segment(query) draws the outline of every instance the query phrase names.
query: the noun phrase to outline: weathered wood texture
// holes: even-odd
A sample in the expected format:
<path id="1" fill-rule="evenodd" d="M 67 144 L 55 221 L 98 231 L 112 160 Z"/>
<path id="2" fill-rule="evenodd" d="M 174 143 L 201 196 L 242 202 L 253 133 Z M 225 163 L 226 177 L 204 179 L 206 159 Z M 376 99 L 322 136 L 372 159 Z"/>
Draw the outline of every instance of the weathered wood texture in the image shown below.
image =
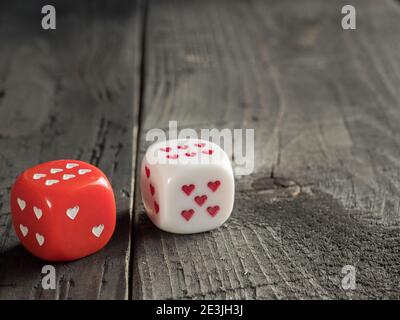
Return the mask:
<path id="1" fill-rule="evenodd" d="M 129 296 L 129 273 L 132 191 L 132 166 L 136 146 L 132 144 L 132 137 L 136 135 L 138 116 L 141 32 L 141 7 L 134 1 L 103 2 L 97 1 L 80 1 L 73 4 L 66 1 L 53 1 L 57 10 L 57 30 L 45 31 L 41 29 L 41 8 L 44 2 L 10 1 L 6 4 L 1 3 L 0 18 L 0 210 L 0 299 L 85 299 L 94 298 L 123 299 Z M 46 263 L 35 258 L 22 248 L 12 228 L 9 204 L 9 193 L 11 184 L 18 174 L 28 167 L 44 161 L 61 158 L 82 159 L 100 167 L 109 177 L 114 189 L 118 207 L 116 232 L 107 247 L 99 253 L 75 262 L 55 264 L 57 275 L 57 290 L 42 290 L 41 282 L 42 278 L 41 269 Z"/>
<path id="2" fill-rule="evenodd" d="M 58 30 L 45 32 L 40 27 L 40 8 L 45 2 L 10 1 L 1 5 L 0 24 L 0 298 L 58 299 L 79 298 L 103 298 L 107 299 L 194 298 L 400 298 L 399 176 L 400 152 L 398 147 L 400 111 L 399 105 L 400 63 L 400 4 L 394 0 L 354 0 L 358 22 L 356 31 L 342 31 L 340 9 L 346 2 L 313 0 L 185 1 L 154 0 L 139 2 L 92 1 L 56 1 Z M 146 131 L 155 127 L 167 128 L 169 120 L 177 120 L 180 128 L 255 128 L 255 168 L 251 175 L 238 177 L 235 208 L 231 218 L 223 227 L 208 233 L 180 236 L 162 232 L 155 228 L 144 214 L 139 191 L 133 175 L 147 145 Z M 41 269 L 44 263 L 30 255 L 20 246 L 12 228 L 8 198 L 11 184 L 18 174 L 27 167 L 53 158 L 75 158 L 89 161 L 103 169 L 110 178 L 116 194 L 118 209 L 118 223 L 115 235 L 105 249 L 95 255 L 78 261 L 56 265 L 58 286 L 56 291 L 41 290 Z M 356 266 L 356 290 L 346 291 L 341 288 L 342 267 L 346 265 Z M 131 207 L 134 195 L 134 240 L 131 236 Z M 137 130 L 141 144 L 136 154 Z"/>
<path id="3" fill-rule="evenodd" d="M 139 196 L 135 200 L 136 214 L 133 273 L 133 297 L 141 299 L 160 298 L 390 298 L 400 298 L 399 176 L 400 96 L 400 7 L 398 1 L 351 1 L 357 10 L 357 31 L 344 31 L 341 27 L 343 1 L 290 0 L 214 1 L 150 1 L 146 24 L 143 108 L 142 112 L 140 158 L 148 143 L 145 138 L 146 131 L 154 127 L 168 127 L 168 120 L 177 120 L 180 128 L 256 128 L 255 169 L 251 176 L 237 177 L 236 204 L 231 218 L 223 227 L 208 233 L 180 236 L 159 231 L 145 217 Z M 346 264 L 356 267 L 356 290 L 345 291 L 341 287 L 342 269 Z M 278 176 L 294 181 L 292 186 Z"/>

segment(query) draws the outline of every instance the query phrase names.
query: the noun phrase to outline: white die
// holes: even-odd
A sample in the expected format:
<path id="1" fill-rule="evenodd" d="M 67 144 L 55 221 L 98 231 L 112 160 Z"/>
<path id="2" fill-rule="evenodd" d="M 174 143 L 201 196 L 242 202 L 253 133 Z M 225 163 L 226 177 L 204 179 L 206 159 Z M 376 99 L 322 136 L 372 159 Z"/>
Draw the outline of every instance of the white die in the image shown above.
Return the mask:
<path id="1" fill-rule="evenodd" d="M 145 209 L 149 217 L 158 228 L 168 232 L 186 234 L 208 231 L 221 226 L 229 217 L 233 209 L 234 197 L 234 178 L 230 160 L 225 152 L 217 145 L 209 141 L 194 139 L 172 140 L 156 143 L 149 147 L 142 162 L 141 173 L 141 193 Z"/>

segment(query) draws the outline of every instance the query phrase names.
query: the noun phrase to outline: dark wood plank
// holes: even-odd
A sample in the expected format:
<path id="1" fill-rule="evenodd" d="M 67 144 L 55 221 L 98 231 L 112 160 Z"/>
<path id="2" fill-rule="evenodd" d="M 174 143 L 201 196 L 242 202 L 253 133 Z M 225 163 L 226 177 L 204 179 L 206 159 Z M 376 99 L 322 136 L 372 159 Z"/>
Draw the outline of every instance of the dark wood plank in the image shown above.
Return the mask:
<path id="1" fill-rule="evenodd" d="M 151 1 L 147 23 L 144 103 L 142 113 L 140 157 L 148 144 L 144 134 L 153 127 L 168 127 L 168 120 L 177 120 L 181 128 L 256 128 L 255 169 L 251 176 L 237 177 L 236 204 L 231 218 L 224 226 L 214 231 L 197 235 L 179 236 L 158 231 L 146 217 L 139 196 L 135 201 L 136 221 L 133 272 L 133 297 L 141 299 L 165 298 L 400 298 L 399 211 L 399 110 L 400 58 L 399 54 L 400 8 L 396 1 L 352 1 L 357 8 L 358 26 L 357 31 L 342 31 L 340 9 L 346 2 L 309 0 L 296 2 L 287 0 L 211 1 Z M 346 265 L 356 266 L 356 290 L 346 291 L 341 288 L 342 268 Z"/>
<path id="2" fill-rule="evenodd" d="M 140 71 L 142 12 L 140 3 L 136 1 L 103 2 L 99 1 L 81 1 L 75 4 L 65 1 L 54 1 L 57 12 L 57 30 L 44 32 L 40 27 L 42 2 L 9 1 L 0 12 L 0 96 L 0 299 L 127 299 L 129 294 L 129 270 L 132 203 L 132 169 L 136 146 L 135 141 L 137 133 Z M 99 253 L 75 262 L 55 264 L 57 275 L 57 290 L 43 290 L 41 268 L 47 263 L 34 257 L 21 247 L 12 228 L 8 197 L 11 184 L 18 174 L 25 169 L 38 163 L 58 158 L 71 158 L 84 160 L 100 167 L 108 176 L 114 189 L 117 203 L 117 227 L 111 242 Z"/>

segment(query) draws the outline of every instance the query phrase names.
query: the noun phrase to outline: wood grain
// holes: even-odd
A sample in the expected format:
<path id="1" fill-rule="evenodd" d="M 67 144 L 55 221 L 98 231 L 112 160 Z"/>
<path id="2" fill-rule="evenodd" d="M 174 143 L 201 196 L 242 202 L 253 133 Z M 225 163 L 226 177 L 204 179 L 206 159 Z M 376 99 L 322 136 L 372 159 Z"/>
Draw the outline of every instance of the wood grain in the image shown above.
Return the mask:
<path id="1" fill-rule="evenodd" d="M 341 27 L 341 8 L 346 1 L 235 0 L 205 1 L 164 0 L 138 1 L 82 1 L 77 4 L 59 0 L 53 2 L 57 9 L 57 30 L 45 32 L 40 28 L 40 8 L 45 2 L 10 1 L 1 5 L 0 16 L 0 166 L 0 299 L 197 299 L 400 298 L 399 203 L 399 105 L 400 61 L 399 56 L 400 4 L 393 0 L 353 0 L 357 13 L 357 31 L 344 31 Z M 245 128 L 255 129 L 255 166 L 252 175 L 236 176 L 236 201 L 232 216 L 224 226 L 211 232 L 185 236 L 169 234 L 156 229 L 145 215 L 137 182 L 138 166 L 150 141 L 145 141 L 146 133 L 153 128 L 167 129 L 169 120 L 177 120 L 180 128 Z M 57 275 L 57 290 L 42 290 L 40 271 L 45 262 L 36 259 L 20 246 L 12 227 L 8 198 L 11 184 L 19 173 L 31 165 L 57 158 L 73 158 L 88 161 L 100 167 L 111 180 L 117 198 L 118 218 L 116 233 L 105 249 L 94 255 L 75 262 L 55 264 Z M 356 267 L 356 289 L 347 291 L 341 288 L 342 269 L 346 264 Z"/>
<path id="2" fill-rule="evenodd" d="M 136 147 L 134 143 L 137 133 L 141 49 L 141 10 L 139 2 L 126 1 L 112 2 L 86 1 L 70 5 L 65 1 L 56 1 L 57 17 L 57 30 L 45 31 L 40 28 L 42 2 L 27 3 L 18 1 L 6 3 L 0 12 L 0 39 L 3 44 L 0 54 L 0 266 L 0 299 L 126 299 L 129 294 L 129 270 L 132 204 L 132 171 Z M 109 178 L 114 189 L 118 208 L 116 232 L 110 243 L 99 253 L 75 262 L 55 264 L 57 276 L 57 290 L 43 290 L 41 269 L 46 263 L 35 258 L 22 248 L 12 228 L 8 197 L 11 184 L 18 174 L 27 168 L 41 162 L 64 158 L 81 159 L 100 167 Z"/>
<path id="3" fill-rule="evenodd" d="M 232 216 L 224 226 L 212 232 L 186 236 L 173 235 L 157 230 L 146 217 L 138 194 L 135 200 L 135 226 L 133 276 L 133 298 L 143 299 L 182 298 L 197 299 L 322 298 L 400 298 L 399 211 L 399 150 L 397 141 L 399 134 L 399 55 L 400 7 L 396 1 L 353 1 L 357 11 L 357 31 L 344 31 L 341 27 L 343 1 L 260 1 L 150 1 L 146 26 L 144 82 L 139 160 L 149 142 L 144 140 L 147 130 L 154 128 L 167 128 L 169 120 L 177 120 L 181 128 L 255 128 L 255 171 L 249 176 L 237 177 L 236 203 Z M 341 288 L 342 269 L 346 264 L 356 267 L 356 289 L 347 291 Z"/>

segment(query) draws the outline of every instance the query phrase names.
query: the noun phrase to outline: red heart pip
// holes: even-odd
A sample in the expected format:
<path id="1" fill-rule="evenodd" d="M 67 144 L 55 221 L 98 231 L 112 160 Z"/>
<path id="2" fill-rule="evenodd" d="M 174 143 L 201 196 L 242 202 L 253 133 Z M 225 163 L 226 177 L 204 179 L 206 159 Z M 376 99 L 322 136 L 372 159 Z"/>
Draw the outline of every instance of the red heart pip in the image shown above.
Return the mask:
<path id="1" fill-rule="evenodd" d="M 154 144 L 149 147 L 142 162 L 141 173 L 141 193 L 145 209 L 149 217 L 158 228 L 169 232 L 186 234 L 207 231 L 221 226 L 229 217 L 233 209 L 234 197 L 234 178 L 230 160 L 224 150 L 214 143 L 208 141 L 195 139 L 185 139 L 183 140 L 171 140 Z"/>

